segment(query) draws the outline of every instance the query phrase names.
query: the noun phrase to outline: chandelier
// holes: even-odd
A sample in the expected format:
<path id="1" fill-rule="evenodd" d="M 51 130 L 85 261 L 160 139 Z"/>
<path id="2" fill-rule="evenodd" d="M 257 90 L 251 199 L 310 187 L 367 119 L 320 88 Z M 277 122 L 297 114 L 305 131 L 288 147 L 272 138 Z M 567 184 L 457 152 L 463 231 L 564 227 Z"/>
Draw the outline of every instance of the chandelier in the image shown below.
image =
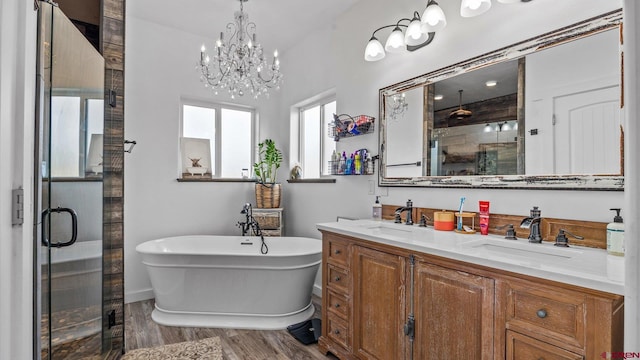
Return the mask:
<path id="1" fill-rule="evenodd" d="M 406 102 L 405 93 L 395 94 L 389 97 L 388 97 L 386 113 L 391 120 L 397 120 L 399 117 L 404 115 L 404 113 L 408 108 L 408 103 Z"/>
<path id="2" fill-rule="evenodd" d="M 256 99 L 261 95 L 268 97 L 268 89 L 274 88 L 278 89 L 282 81 L 277 50 L 274 51 L 273 59 L 270 64 L 266 61 L 262 46 L 256 40 L 256 23 L 248 21 L 248 14 L 243 11 L 243 3 L 248 0 L 240 0 L 240 11 L 234 12 L 234 22 L 226 25 L 227 38 L 225 40 L 225 32 L 221 32 L 212 55 L 207 54 L 205 46 L 201 46 L 200 60 L 196 68 L 201 72 L 200 80 L 217 95 L 218 91 L 226 89 L 232 98 L 249 93 Z"/>

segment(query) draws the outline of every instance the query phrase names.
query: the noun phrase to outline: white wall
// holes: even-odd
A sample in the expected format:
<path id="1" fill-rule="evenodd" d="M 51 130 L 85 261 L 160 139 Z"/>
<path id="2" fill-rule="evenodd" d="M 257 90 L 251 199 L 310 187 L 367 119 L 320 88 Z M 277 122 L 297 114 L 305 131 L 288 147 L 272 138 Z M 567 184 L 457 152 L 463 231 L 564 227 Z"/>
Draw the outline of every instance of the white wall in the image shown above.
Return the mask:
<path id="1" fill-rule="evenodd" d="M 36 18 L 32 3 L 19 0 L 2 0 L 0 4 L 0 256 L 0 336 L 0 359 L 25 359 L 32 358 L 32 260 L 33 254 L 32 231 L 32 189 L 33 136 L 35 68 Z M 25 200 L 25 223 L 21 226 L 11 226 L 11 190 L 20 187 L 24 188 Z"/>
<path id="2" fill-rule="evenodd" d="M 640 245 L 637 240 L 640 233 L 640 190 L 640 144 L 637 140 L 640 136 L 640 124 L 638 115 L 640 99 L 640 52 L 638 46 L 640 39 L 640 8 L 636 0 L 624 0 L 624 37 L 625 41 L 623 46 L 625 63 L 624 76 L 626 130 L 625 137 L 625 178 L 626 186 L 624 206 L 627 210 L 625 230 L 625 351 L 637 351 L 640 347 L 640 275 Z"/>
<path id="3" fill-rule="evenodd" d="M 192 234 L 215 234 L 226 235 L 239 234 L 239 229 L 235 225 L 241 218 L 240 211 L 245 202 L 255 203 L 253 183 L 177 183 L 179 154 L 179 118 L 181 98 L 200 101 L 231 102 L 226 92 L 216 96 L 201 84 L 195 66 L 200 54 L 200 46 L 204 43 L 212 49 L 214 39 L 207 39 L 130 16 L 126 16 L 125 66 L 126 70 L 125 138 L 137 141 L 137 145 L 131 154 L 125 154 L 125 202 L 124 207 L 125 221 L 125 301 L 129 302 L 151 297 L 149 278 L 134 247 L 145 241 L 168 236 Z M 288 155 L 288 121 L 280 113 L 278 92 L 272 92 L 271 100 L 260 100 L 256 102 L 249 99 L 240 98 L 235 103 L 257 107 L 260 117 L 259 139 L 272 138 L 284 152 Z M 282 180 L 286 178 L 286 168 L 278 177 Z"/>

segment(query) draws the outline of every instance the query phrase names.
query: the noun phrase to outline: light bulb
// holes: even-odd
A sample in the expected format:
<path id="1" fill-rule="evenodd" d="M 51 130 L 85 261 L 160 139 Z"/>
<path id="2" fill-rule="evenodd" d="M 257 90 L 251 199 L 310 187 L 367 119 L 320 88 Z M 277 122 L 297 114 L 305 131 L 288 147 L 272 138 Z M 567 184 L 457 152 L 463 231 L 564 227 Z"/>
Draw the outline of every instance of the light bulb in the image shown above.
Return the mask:
<path id="1" fill-rule="evenodd" d="M 396 27 L 389 36 L 386 41 L 384 49 L 388 52 L 395 53 L 403 52 L 406 50 L 406 46 L 404 42 L 404 37 L 402 31 L 399 27 Z"/>
<path id="2" fill-rule="evenodd" d="M 382 45 L 376 37 L 372 37 L 368 43 L 365 49 L 365 61 L 376 61 L 384 58 L 386 54 Z"/>
<path id="3" fill-rule="evenodd" d="M 201 47 L 201 52 L 205 52 L 206 49 L 204 43 Z"/>
<path id="4" fill-rule="evenodd" d="M 278 49 L 274 50 L 274 57 L 278 57 L 278 50 L 276 50 Z"/>
<path id="5" fill-rule="evenodd" d="M 444 28 L 447 24 L 445 15 L 443 11 L 440 7 L 437 2 L 433 1 L 429 1 L 427 7 L 422 15 L 422 22 L 424 26 L 423 31 L 426 32 L 435 32 L 440 30 Z"/>

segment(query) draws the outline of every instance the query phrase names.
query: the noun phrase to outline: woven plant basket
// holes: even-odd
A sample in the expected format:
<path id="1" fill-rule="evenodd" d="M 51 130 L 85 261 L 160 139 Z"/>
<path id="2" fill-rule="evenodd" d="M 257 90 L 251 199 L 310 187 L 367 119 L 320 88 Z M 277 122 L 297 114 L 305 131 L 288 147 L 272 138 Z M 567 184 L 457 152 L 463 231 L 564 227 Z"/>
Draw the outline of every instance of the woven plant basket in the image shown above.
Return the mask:
<path id="1" fill-rule="evenodd" d="M 257 208 L 280 208 L 281 192 L 281 184 L 277 183 L 273 184 L 267 184 L 255 183 L 256 205 Z"/>

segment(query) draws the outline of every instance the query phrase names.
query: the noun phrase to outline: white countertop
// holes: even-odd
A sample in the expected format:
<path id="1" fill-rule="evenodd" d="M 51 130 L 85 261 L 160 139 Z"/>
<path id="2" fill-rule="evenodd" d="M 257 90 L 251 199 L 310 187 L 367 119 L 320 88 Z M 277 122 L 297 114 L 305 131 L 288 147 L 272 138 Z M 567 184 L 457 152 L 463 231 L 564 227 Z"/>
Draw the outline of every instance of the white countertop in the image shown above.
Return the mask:
<path id="1" fill-rule="evenodd" d="M 607 254 L 606 250 L 574 246 L 568 248 L 556 247 L 553 243 L 531 244 L 527 239 L 507 240 L 497 235 L 461 234 L 451 231 L 437 231 L 430 227 L 426 228 L 415 225 L 396 224 L 389 221 L 355 220 L 316 224 L 318 229 L 425 253 L 508 271 L 616 294 L 624 295 L 624 258 Z"/>

